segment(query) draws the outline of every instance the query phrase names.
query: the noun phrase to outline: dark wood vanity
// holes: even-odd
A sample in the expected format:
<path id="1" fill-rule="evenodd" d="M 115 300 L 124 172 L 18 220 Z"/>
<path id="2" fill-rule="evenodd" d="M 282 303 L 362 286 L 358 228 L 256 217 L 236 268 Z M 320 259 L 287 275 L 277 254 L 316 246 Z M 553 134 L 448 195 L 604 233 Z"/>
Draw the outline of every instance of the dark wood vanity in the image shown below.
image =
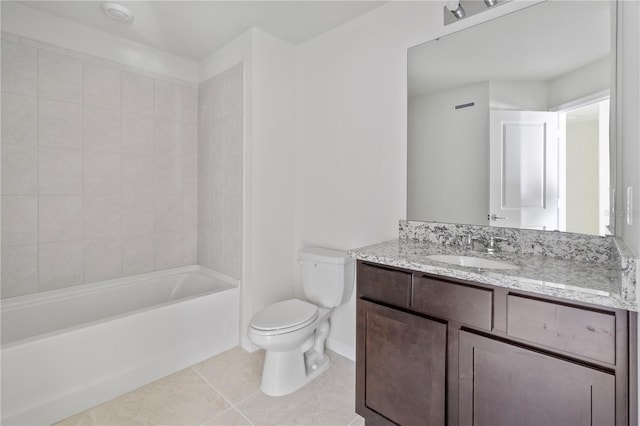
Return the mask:
<path id="1" fill-rule="evenodd" d="M 359 260 L 357 270 L 356 409 L 368 424 L 381 425 L 532 425 L 637 425 L 637 390 L 634 377 L 637 377 L 637 314 L 624 310 L 607 308 L 504 288 L 371 263 Z"/>

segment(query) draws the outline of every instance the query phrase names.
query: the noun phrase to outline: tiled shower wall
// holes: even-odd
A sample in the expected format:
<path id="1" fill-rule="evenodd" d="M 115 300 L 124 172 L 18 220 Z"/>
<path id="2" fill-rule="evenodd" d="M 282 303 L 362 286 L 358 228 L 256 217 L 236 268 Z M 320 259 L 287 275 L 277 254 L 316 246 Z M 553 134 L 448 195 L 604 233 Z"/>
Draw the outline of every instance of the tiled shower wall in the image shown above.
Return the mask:
<path id="1" fill-rule="evenodd" d="M 197 259 L 197 87 L 192 85 L 67 50 L 3 33 L 1 94 L 2 98 L 2 297 L 15 296 L 195 263 Z"/>
<path id="2" fill-rule="evenodd" d="M 243 162 L 243 65 L 239 64 L 201 84 L 199 91 L 199 117 L 198 154 L 199 167 L 198 218 L 198 263 L 204 266 L 238 279 L 242 278 L 242 262 Z"/>

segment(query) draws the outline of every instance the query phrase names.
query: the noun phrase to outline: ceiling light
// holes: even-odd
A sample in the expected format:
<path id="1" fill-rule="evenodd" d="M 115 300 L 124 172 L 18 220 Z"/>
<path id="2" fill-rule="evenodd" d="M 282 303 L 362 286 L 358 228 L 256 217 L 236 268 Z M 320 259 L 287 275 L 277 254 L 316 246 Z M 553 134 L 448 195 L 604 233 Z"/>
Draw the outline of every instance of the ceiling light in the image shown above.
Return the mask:
<path id="1" fill-rule="evenodd" d="M 134 15 L 132 11 L 125 7 L 121 5 L 114 3 L 102 3 L 102 9 L 107 16 L 112 19 L 121 22 L 128 22 L 133 20 Z"/>
<path id="2" fill-rule="evenodd" d="M 465 17 L 465 11 L 461 5 L 459 0 L 453 0 L 451 1 L 447 1 L 446 6 L 447 9 L 458 19 Z"/>
<path id="3" fill-rule="evenodd" d="M 492 7 L 496 5 L 498 1 L 496 0 L 484 0 L 484 2 L 488 8 Z"/>

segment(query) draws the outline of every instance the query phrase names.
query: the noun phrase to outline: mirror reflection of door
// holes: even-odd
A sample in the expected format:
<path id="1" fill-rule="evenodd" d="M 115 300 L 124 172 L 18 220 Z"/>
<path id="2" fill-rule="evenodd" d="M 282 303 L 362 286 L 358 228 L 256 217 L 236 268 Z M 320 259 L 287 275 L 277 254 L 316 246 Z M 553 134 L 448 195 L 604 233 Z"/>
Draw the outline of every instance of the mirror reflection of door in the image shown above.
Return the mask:
<path id="1" fill-rule="evenodd" d="M 490 226 L 519 227 L 531 229 L 552 230 L 590 234 L 606 235 L 609 222 L 609 98 L 567 108 L 559 112 L 492 110 L 490 116 L 490 212 L 487 218 Z"/>
<path id="2" fill-rule="evenodd" d="M 492 110 L 490 116 L 490 208 L 489 225 L 544 230 L 558 230 L 558 183 L 558 119 L 559 113 L 542 111 L 514 111 Z"/>

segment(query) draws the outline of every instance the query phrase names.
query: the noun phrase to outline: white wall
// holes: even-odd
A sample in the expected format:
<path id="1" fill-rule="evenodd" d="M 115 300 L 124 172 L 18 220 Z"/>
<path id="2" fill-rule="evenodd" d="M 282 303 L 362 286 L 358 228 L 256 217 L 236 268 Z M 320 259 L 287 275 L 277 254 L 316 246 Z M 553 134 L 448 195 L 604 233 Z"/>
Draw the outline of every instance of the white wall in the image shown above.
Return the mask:
<path id="1" fill-rule="evenodd" d="M 294 135 L 295 111 L 295 47 L 253 27 L 233 41 L 204 60 L 200 67 L 200 80 L 205 80 L 240 62 L 244 63 L 244 143 L 243 238 L 241 324 L 241 344 L 246 349 L 253 348 L 246 336 L 246 331 L 252 315 L 270 303 L 292 297 L 294 292 L 292 261 L 295 255 L 293 240 Z"/>
<path id="2" fill-rule="evenodd" d="M 408 101 L 407 150 L 408 175 L 407 180 L 407 219 L 412 220 L 428 220 L 480 225 L 486 225 L 489 207 L 489 83 L 485 82 L 412 97 Z M 473 102 L 474 106 L 458 109 L 454 106 Z"/>
<path id="3" fill-rule="evenodd" d="M 254 30 L 253 51 L 253 130 L 253 140 L 245 159 L 250 175 L 244 177 L 249 181 L 250 192 L 246 193 L 246 226 L 251 230 L 244 257 L 249 275 L 244 278 L 252 281 L 253 298 L 251 315 L 271 303 L 292 297 L 294 293 L 294 280 L 291 262 L 295 255 L 293 243 L 294 205 L 294 137 L 296 117 L 295 102 L 295 47 L 259 30 Z M 241 323 L 243 334 L 250 320 L 249 315 Z"/>
<path id="4" fill-rule="evenodd" d="M 120 37 L 109 34 L 38 10 L 23 6 L 17 3 L 2 1 L 1 6 L 2 19 L 1 23 L 3 31 L 44 42 L 67 49 L 102 58 L 135 68 L 134 72 L 144 72 L 151 75 L 158 74 L 171 77 L 192 83 L 198 83 L 198 64 L 194 61 Z"/>
<path id="5" fill-rule="evenodd" d="M 298 46 L 297 51 L 296 130 L 295 177 L 295 249 L 310 244 L 340 249 L 348 249 L 396 238 L 398 233 L 398 220 L 406 217 L 407 48 L 523 7 L 531 2 L 512 2 L 443 28 L 442 2 L 429 2 L 390 2 L 331 31 Z M 334 312 L 329 346 L 348 354 L 355 348 L 355 303 L 352 296 L 351 301 Z M 295 264 L 297 294 L 301 295 L 299 267 Z"/>
<path id="6" fill-rule="evenodd" d="M 640 255 L 640 198 L 640 133 L 640 71 L 640 2 L 632 1 L 620 1 L 619 6 L 619 34 L 620 42 L 618 58 L 618 87 L 616 103 L 614 107 L 618 111 L 616 129 L 618 139 L 617 166 L 621 168 L 622 172 L 617 184 L 618 214 L 616 218 L 616 234 L 621 235 L 636 255 Z M 629 186 L 633 187 L 634 208 L 633 225 L 626 224 L 625 212 L 627 199 L 626 190 Z M 640 282 L 640 269 L 638 269 L 637 282 Z M 638 411 L 640 414 L 640 397 L 638 403 Z M 638 356 L 638 365 L 640 365 L 640 350 Z M 640 328 L 637 335 L 640 342 Z M 640 302 L 640 292 L 636 293 Z"/>
<path id="7" fill-rule="evenodd" d="M 549 94 L 548 83 L 544 81 L 495 81 L 491 80 L 489 85 L 490 95 L 490 109 L 515 110 L 521 110 L 544 111 L 549 109 Z"/>
<path id="8" fill-rule="evenodd" d="M 607 56 L 558 78 L 550 81 L 548 89 L 549 97 L 549 104 L 552 108 L 563 104 L 610 89 L 611 61 L 613 57 Z"/>
<path id="9" fill-rule="evenodd" d="M 566 231 L 586 234 L 597 235 L 599 231 L 599 194 L 596 189 L 599 185 L 598 162 L 599 124 L 597 119 L 593 120 L 575 123 L 568 121 L 566 128 L 566 156 L 567 160 L 566 169 Z"/>

